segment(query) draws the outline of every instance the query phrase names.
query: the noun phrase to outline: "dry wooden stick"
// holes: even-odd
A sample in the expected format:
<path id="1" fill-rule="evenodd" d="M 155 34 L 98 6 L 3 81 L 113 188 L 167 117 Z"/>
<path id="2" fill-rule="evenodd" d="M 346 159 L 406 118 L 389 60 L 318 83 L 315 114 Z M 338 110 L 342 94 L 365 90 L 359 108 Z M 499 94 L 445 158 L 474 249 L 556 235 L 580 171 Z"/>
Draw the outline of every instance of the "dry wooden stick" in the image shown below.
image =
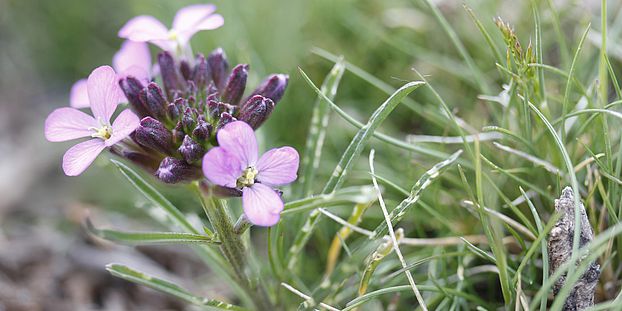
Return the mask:
<path id="1" fill-rule="evenodd" d="M 548 249 L 551 275 L 563 264 L 570 259 L 572 255 L 574 228 L 575 221 L 574 214 L 575 207 L 573 190 L 569 187 L 565 187 L 559 199 L 555 200 L 555 206 L 556 212 L 563 214 L 550 232 L 548 243 Z M 595 290 L 600 274 L 600 267 L 596 262 L 592 262 L 587 270 L 575 284 L 570 294 L 566 299 L 563 310 L 582 310 L 594 305 L 594 296 Z M 579 246 L 582 247 L 594 238 L 594 234 L 587 217 L 586 211 L 582 203 L 579 205 L 580 213 L 580 221 L 581 225 Z M 554 288 L 554 293 L 556 296 L 566 281 L 566 273 L 556 281 Z"/>

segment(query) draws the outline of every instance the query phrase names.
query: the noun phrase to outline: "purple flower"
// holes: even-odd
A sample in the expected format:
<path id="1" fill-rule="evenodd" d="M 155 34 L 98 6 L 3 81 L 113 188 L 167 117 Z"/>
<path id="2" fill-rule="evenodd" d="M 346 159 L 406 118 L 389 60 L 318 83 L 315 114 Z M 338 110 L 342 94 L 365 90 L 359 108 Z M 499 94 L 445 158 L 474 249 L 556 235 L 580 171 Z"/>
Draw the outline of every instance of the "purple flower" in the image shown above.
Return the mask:
<path id="1" fill-rule="evenodd" d="M 222 16 L 218 14 L 214 14 L 216 6 L 209 4 L 198 4 L 185 7 L 178 11 L 173 21 L 173 26 L 170 30 L 158 20 L 152 16 L 143 15 L 132 18 L 122 27 L 118 33 L 119 37 L 139 42 L 149 42 L 154 44 L 167 51 L 175 51 L 176 48 L 185 46 L 196 32 L 203 30 L 210 30 L 218 28 L 224 24 L 224 20 Z"/>
<path id="2" fill-rule="evenodd" d="M 297 172 L 299 164 L 299 155 L 293 147 L 286 147 L 271 149 L 258 159 L 258 149 L 256 139 L 252 128 L 243 121 L 234 121 L 226 125 L 217 132 L 219 147 L 212 148 L 203 158 L 203 172 L 209 181 L 220 186 L 241 189 L 244 213 L 251 223 L 261 226 L 272 226 L 278 222 L 284 206 L 279 194 L 272 188 L 292 183 L 297 177 Z"/>
<path id="3" fill-rule="evenodd" d="M 82 173 L 95 159 L 102 150 L 118 142 L 128 136 L 139 124 L 139 118 L 128 109 L 121 112 L 111 125 L 110 120 L 118 105 L 121 94 L 117 81 L 117 73 L 109 66 L 102 66 L 95 69 L 89 76 L 86 85 L 89 101 L 93 117 L 77 109 L 67 107 L 56 109 L 46 118 L 44 131 L 46 139 L 52 142 L 60 142 L 85 137 L 94 138 L 80 143 L 70 148 L 64 155 L 62 167 L 67 176 L 76 176 Z"/>
<path id="4" fill-rule="evenodd" d="M 118 73 L 118 79 L 131 75 L 143 82 L 147 82 L 150 77 L 151 65 L 151 56 L 148 45 L 143 42 L 136 42 L 125 40 L 119 50 L 114 56 L 112 60 L 113 69 Z M 70 93 L 70 106 L 76 108 L 86 108 L 90 106 L 87 88 L 87 79 L 81 79 L 72 86 Z M 119 99 L 121 103 L 127 101 L 122 93 Z"/>

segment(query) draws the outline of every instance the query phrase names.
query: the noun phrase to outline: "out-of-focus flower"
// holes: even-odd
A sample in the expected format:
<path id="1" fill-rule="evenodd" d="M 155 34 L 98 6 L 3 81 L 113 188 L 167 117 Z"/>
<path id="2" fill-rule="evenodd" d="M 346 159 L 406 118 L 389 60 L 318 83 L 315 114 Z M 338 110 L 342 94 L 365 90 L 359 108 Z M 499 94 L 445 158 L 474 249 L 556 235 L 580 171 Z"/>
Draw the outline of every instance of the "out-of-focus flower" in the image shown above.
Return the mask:
<path id="1" fill-rule="evenodd" d="M 245 215 L 251 223 L 261 226 L 271 226 L 277 223 L 284 206 L 279 194 L 272 188 L 292 183 L 297 177 L 297 172 L 299 164 L 299 154 L 293 147 L 284 147 L 271 149 L 259 158 L 256 139 L 252 128 L 243 121 L 234 121 L 227 124 L 217 132 L 218 147 L 213 148 L 204 155 L 202 166 L 203 172 L 209 181 L 216 185 L 231 188 L 237 188 L 242 190 L 242 202 Z"/>
<path id="2" fill-rule="evenodd" d="M 220 27 L 225 23 L 223 18 L 220 14 L 215 14 L 216 6 L 209 4 L 197 4 L 184 7 L 178 11 L 173 21 L 173 25 L 171 29 L 167 29 L 165 25 L 152 16 L 144 15 L 138 16 L 131 19 L 122 27 L 118 33 L 119 37 L 139 42 L 149 42 L 154 44 L 167 51 L 174 51 L 180 47 L 185 47 L 195 33 L 202 30 L 212 30 Z"/>
<path id="3" fill-rule="evenodd" d="M 79 143 L 71 148 L 64 154 L 62 167 L 67 176 L 76 176 L 82 173 L 92 163 L 102 150 L 113 145 L 126 137 L 138 127 L 140 120 L 129 108 L 120 113 L 111 125 L 110 120 L 118 105 L 121 94 L 114 69 L 109 66 L 102 66 L 97 68 L 90 74 L 86 83 L 88 97 L 93 116 L 87 114 L 74 108 L 65 107 L 54 110 L 46 119 L 44 131 L 46 139 L 52 142 L 58 142 L 87 137 L 92 137 L 92 139 Z"/>
<path id="4" fill-rule="evenodd" d="M 114 69 L 118 74 L 118 79 L 129 76 L 132 76 L 145 83 L 150 80 L 151 65 L 151 56 L 148 45 L 143 42 L 135 42 L 127 40 L 122 44 L 120 49 L 115 54 L 112 60 L 112 65 Z M 70 106 L 76 108 L 86 108 L 90 106 L 87 89 L 87 79 L 81 79 L 72 86 L 70 93 Z M 122 103 L 127 101 L 122 92 L 119 99 Z"/>

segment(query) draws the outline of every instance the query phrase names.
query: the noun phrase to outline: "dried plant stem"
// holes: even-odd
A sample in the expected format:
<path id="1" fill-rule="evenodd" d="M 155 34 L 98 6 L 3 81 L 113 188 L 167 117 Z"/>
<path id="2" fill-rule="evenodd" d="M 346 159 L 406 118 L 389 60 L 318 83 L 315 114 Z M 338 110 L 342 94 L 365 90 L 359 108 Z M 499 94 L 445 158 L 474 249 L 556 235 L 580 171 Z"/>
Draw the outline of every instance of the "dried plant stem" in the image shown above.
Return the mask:
<path id="1" fill-rule="evenodd" d="M 225 201 L 212 196 L 209 191 L 204 185 L 200 185 L 198 191 L 201 198 L 202 205 L 209 220 L 221 243 L 220 247 L 223 254 L 231 265 L 235 273 L 238 282 L 249 294 L 258 310 L 273 310 L 274 308 L 269 298 L 262 282 L 259 282 L 249 275 L 250 271 L 247 267 L 248 256 L 247 251 L 240 234 L 236 234 L 234 225 Z"/>
<path id="2" fill-rule="evenodd" d="M 569 260 L 573 260 L 573 242 L 575 227 L 574 216 L 575 210 L 579 209 L 580 217 L 580 237 L 579 246 L 582 247 L 593 240 L 594 236 L 593 231 L 589 223 L 583 204 L 575 205 L 573 198 L 574 194 L 570 187 L 566 187 L 563 191 L 559 199 L 555 201 L 555 210 L 562 215 L 550 232 L 548 243 L 548 249 L 551 272 L 551 276 L 561 266 Z M 587 270 L 574 285 L 571 292 L 566 298 L 564 305 L 563 310 L 582 310 L 594 305 L 594 295 L 600 272 L 600 267 L 596 262 L 592 262 Z M 557 296 L 566 281 L 566 276 L 562 275 L 555 283 L 554 288 L 554 294 Z M 577 266 L 585 258 L 578 258 Z"/>

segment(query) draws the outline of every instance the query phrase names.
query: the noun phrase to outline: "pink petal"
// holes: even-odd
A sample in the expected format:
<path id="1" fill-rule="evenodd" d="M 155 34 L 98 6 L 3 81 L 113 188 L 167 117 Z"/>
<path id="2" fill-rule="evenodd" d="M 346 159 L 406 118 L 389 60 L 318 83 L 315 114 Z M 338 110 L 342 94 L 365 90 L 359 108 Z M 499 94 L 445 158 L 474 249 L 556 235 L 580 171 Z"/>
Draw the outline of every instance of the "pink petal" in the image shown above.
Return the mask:
<path id="1" fill-rule="evenodd" d="M 280 218 L 280 212 L 283 210 L 284 206 L 283 202 L 278 194 L 270 187 L 262 184 L 254 184 L 253 186 L 244 188 L 242 197 L 243 209 L 246 216 L 251 223 L 255 225 L 268 227 L 277 224 Z"/>
<path id="2" fill-rule="evenodd" d="M 149 72 L 151 67 L 151 56 L 149 48 L 147 44 L 143 42 L 138 42 L 127 40 L 122 45 L 118 52 L 114 56 L 112 62 L 114 70 L 118 73 L 123 74 L 131 68 L 133 68 L 132 71 L 139 71 L 141 75 L 139 79 Z"/>
<path id="3" fill-rule="evenodd" d="M 204 157 L 202 163 L 203 172 L 207 179 L 216 185 L 233 188 L 237 186 L 237 180 L 241 175 L 244 168 L 237 157 L 233 156 L 222 147 L 214 147 L 207 152 Z"/>
<path id="4" fill-rule="evenodd" d="M 171 43 L 168 37 L 168 29 L 158 20 L 152 16 L 142 15 L 143 16 L 138 16 L 131 19 L 119 30 L 118 36 L 132 41 L 143 42 L 150 42 L 159 46 L 165 50 L 169 50 L 175 47 Z"/>
<path id="5" fill-rule="evenodd" d="M 63 156 L 63 162 L 62 166 L 64 171 L 67 176 L 75 176 L 79 175 L 90 166 L 90 165 L 97 157 L 105 147 L 104 141 L 102 139 L 96 138 L 78 144 L 69 149 Z"/>
<path id="6" fill-rule="evenodd" d="M 81 79 L 74 83 L 70 91 L 70 106 L 76 108 L 86 108 L 90 106 L 89 101 L 87 89 L 87 79 Z"/>
<path id="7" fill-rule="evenodd" d="M 45 121 L 44 132 L 45 136 L 48 141 L 55 142 L 65 141 L 83 137 L 87 137 L 94 133 L 90 128 L 99 126 L 94 118 L 87 114 L 74 108 L 65 107 L 54 110 Z"/>
<path id="8" fill-rule="evenodd" d="M 297 172 L 299 165 L 299 154 L 293 147 L 283 147 L 279 148 L 271 149 L 262 156 L 257 163 L 256 168 L 258 171 L 257 180 L 261 182 L 272 186 L 276 186 L 288 184 L 297 179 Z"/>
<path id="9" fill-rule="evenodd" d="M 118 84 L 115 71 L 109 66 L 100 66 L 91 73 L 88 78 L 87 85 L 89 100 L 94 117 L 102 122 L 106 123 L 110 122 L 110 118 L 115 111 L 120 99 L 119 97 L 122 93 Z"/>
<path id="10" fill-rule="evenodd" d="M 195 33 L 201 30 L 209 30 L 218 28 L 224 24 L 224 20 L 222 16 L 218 14 L 212 14 L 216 10 L 216 6 L 209 4 L 197 4 L 185 7 L 179 10 L 176 15 L 173 22 L 173 28 L 177 33 L 180 43 L 183 45 L 188 42 Z"/>
<path id="11" fill-rule="evenodd" d="M 258 148 L 255 135 L 253 129 L 246 123 L 242 121 L 235 121 L 227 124 L 217 132 L 217 138 L 220 146 L 233 156 L 237 157 L 245 168 L 249 166 L 254 166 L 257 161 L 258 152 Z"/>
<path id="12" fill-rule="evenodd" d="M 130 109 L 126 109 L 119 114 L 115 120 L 112 125 L 112 136 L 104 142 L 106 146 L 110 146 L 114 144 L 123 139 L 132 133 L 140 124 L 140 120 Z"/>

